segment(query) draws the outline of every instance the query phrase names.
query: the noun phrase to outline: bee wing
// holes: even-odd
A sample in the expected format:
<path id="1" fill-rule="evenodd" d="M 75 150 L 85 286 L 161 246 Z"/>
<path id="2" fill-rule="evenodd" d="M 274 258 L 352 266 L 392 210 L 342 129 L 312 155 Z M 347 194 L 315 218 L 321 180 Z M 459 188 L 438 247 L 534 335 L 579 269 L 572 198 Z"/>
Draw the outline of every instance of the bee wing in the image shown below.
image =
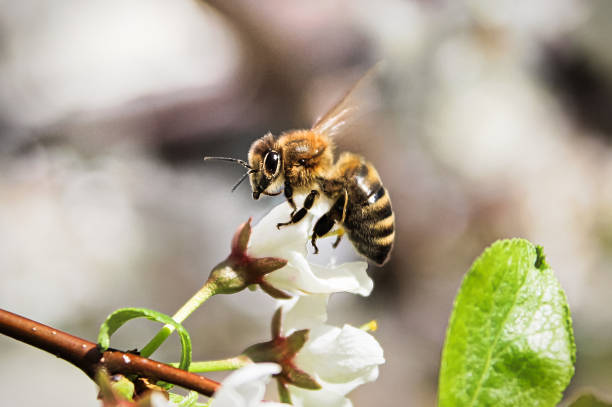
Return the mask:
<path id="1" fill-rule="evenodd" d="M 332 137 L 340 133 L 343 128 L 352 121 L 355 113 L 358 109 L 355 103 L 355 94 L 358 89 L 362 88 L 363 82 L 369 82 L 380 67 L 381 63 L 378 63 L 367 71 L 329 111 L 319 118 L 316 121 L 312 128 L 313 131 Z"/>

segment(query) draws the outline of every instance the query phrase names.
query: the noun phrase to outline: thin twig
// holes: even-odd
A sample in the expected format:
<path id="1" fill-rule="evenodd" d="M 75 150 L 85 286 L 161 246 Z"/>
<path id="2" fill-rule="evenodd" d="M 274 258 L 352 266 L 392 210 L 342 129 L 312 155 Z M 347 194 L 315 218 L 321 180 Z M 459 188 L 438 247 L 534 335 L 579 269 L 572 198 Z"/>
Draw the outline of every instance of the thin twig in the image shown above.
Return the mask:
<path id="1" fill-rule="evenodd" d="M 48 352 L 75 365 L 93 379 L 97 371 L 103 367 L 111 374 L 137 375 L 174 384 L 200 393 L 210 397 L 219 388 L 219 383 L 198 375 L 175 368 L 166 364 L 132 354 L 111 350 L 101 353 L 96 344 L 7 311 L 0 309 L 0 333 Z"/>

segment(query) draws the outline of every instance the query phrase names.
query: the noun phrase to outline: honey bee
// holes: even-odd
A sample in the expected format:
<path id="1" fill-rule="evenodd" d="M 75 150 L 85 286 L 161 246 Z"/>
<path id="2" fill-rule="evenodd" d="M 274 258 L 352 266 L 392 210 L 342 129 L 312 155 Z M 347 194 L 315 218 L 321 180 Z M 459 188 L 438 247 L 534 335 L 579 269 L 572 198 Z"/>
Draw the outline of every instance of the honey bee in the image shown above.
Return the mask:
<path id="1" fill-rule="evenodd" d="M 248 176 L 250 180 L 253 197 L 256 201 L 262 195 L 278 195 L 282 192 L 293 210 L 287 222 L 277 224 L 278 228 L 300 222 L 322 194 L 331 200 L 331 208 L 315 222 L 310 243 L 318 254 L 317 239 L 326 235 L 338 224 L 337 240 L 332 245 L 336 248 L 345 232 L 357 251 L 375 264 L 382 265 L 388 260 L 394 241 L 394 216 L 389 195 L 375 167 L 362 156 L 344 151 L 335 163 L 333 138 L 345 127 L 349 115 L 355 109 L 349 105 L 350 95 L 361 81 L 360 79 L 336 105 L 315 122 L 311 129 L 287 131 L 276 137 L 269 133 L 254 142 L 248 153 L 248 163 L 240 159 L 221 157 L 204 157 L 205 160 L 215 159 L 237 162 L 248 169 L 247 173 L 239 180 L 234 189 Z M 307 194 L 301 208 L 296 207 L 293 196 L 299 193 Z"/>

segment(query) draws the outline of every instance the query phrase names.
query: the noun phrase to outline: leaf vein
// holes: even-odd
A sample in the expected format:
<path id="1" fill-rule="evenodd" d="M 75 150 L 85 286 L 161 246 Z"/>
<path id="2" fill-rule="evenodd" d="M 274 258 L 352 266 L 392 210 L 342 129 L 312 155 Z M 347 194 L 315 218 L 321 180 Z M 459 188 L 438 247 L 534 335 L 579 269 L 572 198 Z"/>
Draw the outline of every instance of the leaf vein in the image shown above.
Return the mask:
<path id="1" fill-rule="evenodd" d="M 469 406 L 473 406 L 480 391 L 484 382 L 485 377 L 488 370 L 490 366 L 493 352 L 501 336 L 504 327 L 509 317 L 516 305 L 518 300 L 519 294 L 527 279 L 528 272 L 526 272 L 521 282 L 518 287 L 514 296 L 513 302 L 511 306 L 508 310 L 500 326 L 493 342 L 488 352 L 486 362 L 481 374 L 478 384 L 473 396 L 470 401 Z"/>

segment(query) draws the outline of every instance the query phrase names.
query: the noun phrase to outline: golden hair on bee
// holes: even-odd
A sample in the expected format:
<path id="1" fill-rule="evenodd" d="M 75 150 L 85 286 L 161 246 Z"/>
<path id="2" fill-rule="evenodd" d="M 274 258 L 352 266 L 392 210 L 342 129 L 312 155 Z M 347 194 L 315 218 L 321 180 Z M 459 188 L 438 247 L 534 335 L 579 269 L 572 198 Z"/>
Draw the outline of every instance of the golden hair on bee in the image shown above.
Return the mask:
<path id="1" fill-rule="evenodd" d="M 339 228 L 335 248 L 345 233 L 358 252 L 374 263 L 381 265 L 387 261 L 394 242 L 394 217 L 389 196 L 374 166 L 359 155 L 345 152 L 334 162 L 334 147 L 333 138 L 344 130 L 355 109 L 349 102 L 354 89 L 373 73 L 370 69 L 335 106 L 317 120 L 311 129 L 287 131 L 276 137 L 269 133 L 254 142 L 248 151 L 248 161 L 223 157 L 205 157 L 205 161 L 215 159 L 235 162 L 247 168 L 247 172 L 234 187 L 234 190 L 248 175 L 254 200 L 263 195 L 279 195 L 282 191 L 292 210 L 287 222 L 277 224 L 278 228 L 300 222 L 312 207 L 321 194 L 333 201 L 330 210 L 317 220 L 313 229 L 311 243 L 318 254 L 316 239 L 327 235 L 337 224 Z M 294 193 L 307 193 L 302 207 L 298 208 L 293 199 Z"/>

